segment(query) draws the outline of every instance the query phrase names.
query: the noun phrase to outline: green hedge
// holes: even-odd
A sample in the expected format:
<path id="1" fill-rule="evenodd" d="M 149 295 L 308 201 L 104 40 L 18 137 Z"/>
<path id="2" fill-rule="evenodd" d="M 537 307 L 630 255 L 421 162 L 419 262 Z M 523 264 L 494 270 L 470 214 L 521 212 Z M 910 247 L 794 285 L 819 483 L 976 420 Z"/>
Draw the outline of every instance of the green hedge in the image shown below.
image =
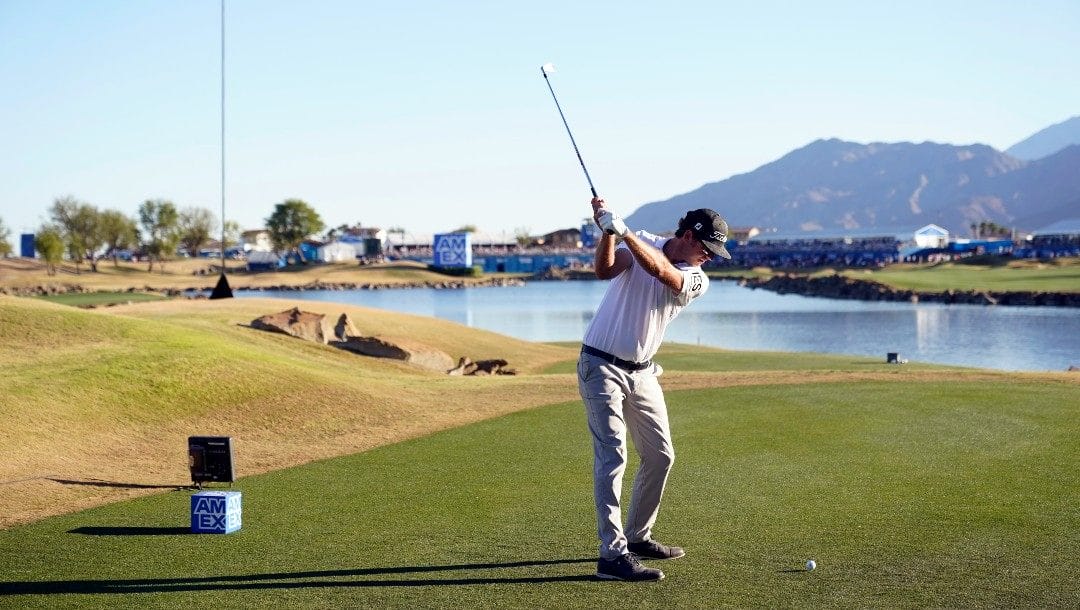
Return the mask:
<path id="1" fill-rule="evenodd" d="M 483 273 L 482 267 L 476 265 L 469 267 L 442 267 L 430 264 L 426 267 L 431 271 L 445 275 L 459 277 L 481 277 Z"/>

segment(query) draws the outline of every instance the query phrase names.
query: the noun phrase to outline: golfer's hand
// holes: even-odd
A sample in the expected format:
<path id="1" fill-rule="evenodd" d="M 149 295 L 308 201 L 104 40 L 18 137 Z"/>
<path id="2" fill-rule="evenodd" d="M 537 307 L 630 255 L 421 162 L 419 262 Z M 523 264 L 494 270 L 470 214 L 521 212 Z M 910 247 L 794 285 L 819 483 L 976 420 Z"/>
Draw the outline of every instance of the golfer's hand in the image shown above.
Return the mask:
<path id="1" fill-rule="evenodd" d="M 606 209 L 606 204 L 604 199 L 595 196 L 591 201 L 591 204 L 594 212 L 593 215 L 594 222 L 596 222 L 597 226 L 600 226 L 600 216 Z"/>
<path id="2" fill-rule="evenodd" d="M 629 233 L 629 229 L 621 217 L 607 210 L 603 210 L 599 212 L 596 220 L 599 227 L 607 233 L 622 237 Z"/>

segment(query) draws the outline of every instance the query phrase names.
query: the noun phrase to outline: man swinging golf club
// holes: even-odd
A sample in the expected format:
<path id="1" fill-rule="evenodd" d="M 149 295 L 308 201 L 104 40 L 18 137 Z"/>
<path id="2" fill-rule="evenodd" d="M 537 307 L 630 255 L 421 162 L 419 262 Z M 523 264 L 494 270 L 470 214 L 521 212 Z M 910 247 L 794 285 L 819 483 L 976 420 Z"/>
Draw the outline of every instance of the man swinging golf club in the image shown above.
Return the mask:
<path id="1" fill-rule="evenodd" d="M 584 336 L 578 367 L 579 389 L 584 402 L 594 450 L 594 492 L 600 542 L 597 578 L 628 581 L 652 581 L 664 578 L 663 571 L 642 565 L 639 559 L 673 559 L 684 555 L 683 549 L 653 541 L 652 534 L 665 484 L 674 459 L 665 398 L 657 379 L 663 369 L 651 361 L 660 345 L 668 325 L 684 307 L 707 291 L 709 280 L 699 266 L 715 256 L 731 259 L 725 247 L 728 225 L 716 212 L 706 209 L 691 210 L 679 221 L 675 237 L 662 238 L 644 231 L 632 232 L 620 217 L 606 208 L 604 200 L 594 196 L 591 202 L 595 220 L 604 232 L 595 249 L 595 271 L 598 278 L 611 282 Z M 620 502 L 622 481 L 627 461 L 627 430 L 641 459 L 634 481 L 624 530 Z"/>

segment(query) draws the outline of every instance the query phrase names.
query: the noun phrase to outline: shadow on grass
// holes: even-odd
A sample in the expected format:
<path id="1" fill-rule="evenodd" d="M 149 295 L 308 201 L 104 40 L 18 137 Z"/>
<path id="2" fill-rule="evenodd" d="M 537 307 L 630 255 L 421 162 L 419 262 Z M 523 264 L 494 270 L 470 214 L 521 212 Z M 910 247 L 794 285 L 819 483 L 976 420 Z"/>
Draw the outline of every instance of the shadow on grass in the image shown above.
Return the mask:
<path id="1" fill-rule="evenodd" d="M 105 526 L 95 527 L 87 526 L 68 530 L 69 533 L 98 536 L 153 536 L 176 535 L 186 535 L 192 533 L 190 527 L 155 527 Z"/>
<path id="2" fill-rule="evenodd" d="M 497 563 L 485 563 L 421 566 L 408 566 L 224 576 L 149 579 L 0 582 L 0 596 L 21 595 L 160 593 L 201 591 L 246 590 L 273 590 L 315 588 L 398 587 L 518 584 L 597 581 L 591 570 L 586 574 L 539 576 L 509 576 L 499 577 L 478 575 L 458 578 L 426 578 L 422 577 L 386 579 L 338 580 L 354 577 L 401 575 L 406 576 L 442 572 L 497 570 L 517 568 L 530 568 L 596 562 L 596 558 L 578 558 Z"/>
<path id="3" fill-rule="evenodd" d="M 171 489 L 178 490 L 191 489 L 190 487 L 179 485 L 146 484 L 109 481 L 97 479 L 81 480 L 49 478 L 46 479 L 64 485 L 90 486 L 97 487 L 136 489 Z"/>

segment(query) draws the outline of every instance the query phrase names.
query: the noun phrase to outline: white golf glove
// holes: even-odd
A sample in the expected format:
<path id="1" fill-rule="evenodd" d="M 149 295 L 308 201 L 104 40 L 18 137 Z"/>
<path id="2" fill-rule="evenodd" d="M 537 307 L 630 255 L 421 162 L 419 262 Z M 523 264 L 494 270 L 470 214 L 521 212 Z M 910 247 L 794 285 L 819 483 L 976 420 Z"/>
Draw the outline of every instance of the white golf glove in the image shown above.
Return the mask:
<path id="1" fill-rule="evenodd" d="M 607 233 L 622 237 L 629 233 L 629 229 L 623 220 L 620 216 L 609 211 L 605 210 L 601 214 L 598 219 L 598 226 Z"/>

